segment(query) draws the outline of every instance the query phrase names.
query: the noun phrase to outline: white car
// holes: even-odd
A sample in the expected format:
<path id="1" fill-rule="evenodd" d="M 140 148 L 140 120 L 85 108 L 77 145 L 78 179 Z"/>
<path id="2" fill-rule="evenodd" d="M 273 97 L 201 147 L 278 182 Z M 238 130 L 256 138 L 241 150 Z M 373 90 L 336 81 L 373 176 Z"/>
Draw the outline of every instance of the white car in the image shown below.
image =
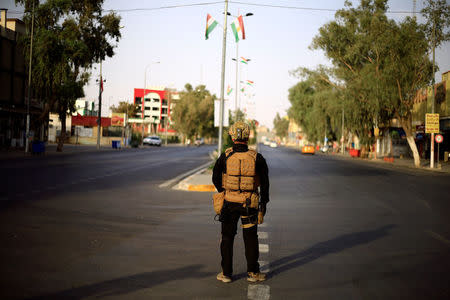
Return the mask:
<path id="1" fill-rule="evenodd" d="M 277 143 L 275 141 L 271 141 L 273 142 L 270 142 L 270 147 L 272 148 L 276 148 L 277 147 Z"/>
<path id="2" fill-rule="evenodd" d="M 161 141 L 160 137 L 156 136 L 150 136 L 143 139 L 143 145 L 148 145 L 153 146 L 151 145 L 157 146 L 161 146 Z"/>

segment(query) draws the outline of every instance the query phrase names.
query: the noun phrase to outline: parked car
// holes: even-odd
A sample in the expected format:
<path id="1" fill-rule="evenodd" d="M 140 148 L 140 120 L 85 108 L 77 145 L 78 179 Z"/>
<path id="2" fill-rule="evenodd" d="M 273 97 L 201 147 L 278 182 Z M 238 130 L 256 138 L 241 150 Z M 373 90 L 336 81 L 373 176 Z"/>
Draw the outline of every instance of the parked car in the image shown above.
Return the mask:
<path id="1" fill-rule="evenodd" d="M 162 143 L 160 137 L 158 136 L 150 136 L 143 139 L 143 145 L 157 146 L 161 146 Z"/>
<path id="2" fill-rule="evenodd" d="M 276 148 L 278 146 L 276 142 L 275 141 L 271 141 L 270 143 L 270 147 L 272 148 Z"/>
<path id="3" fill-rule="evenodd" d="M 308 145 L 304 146 L 303 146 L 301 150 L 302 154 L 315 154 L 315 151 L 314 146 Z"/>
<path id="4" fill-rule="evenodd" d="M 200 139 L 197 139 L 194 141 L 194 145 L 199 146 L 204 144 L 204 139 L 202 138 L 198 138 Z"/>

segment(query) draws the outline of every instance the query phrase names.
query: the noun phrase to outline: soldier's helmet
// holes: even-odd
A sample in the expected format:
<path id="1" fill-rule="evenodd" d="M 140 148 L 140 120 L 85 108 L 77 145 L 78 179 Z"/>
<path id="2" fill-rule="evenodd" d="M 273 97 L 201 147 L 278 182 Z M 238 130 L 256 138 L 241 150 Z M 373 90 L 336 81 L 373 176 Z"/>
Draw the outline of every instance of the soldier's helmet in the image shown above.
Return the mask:
<path id="1" fill-rule="evenodd" d="M 238 121 L 231 126 L 230 127 L 228 132 L 234 142 L 236 140 L 239 141 L 247 141 L 249 138 L 250 133 L 250 129 L 249 125 L 241 121 Z"/>

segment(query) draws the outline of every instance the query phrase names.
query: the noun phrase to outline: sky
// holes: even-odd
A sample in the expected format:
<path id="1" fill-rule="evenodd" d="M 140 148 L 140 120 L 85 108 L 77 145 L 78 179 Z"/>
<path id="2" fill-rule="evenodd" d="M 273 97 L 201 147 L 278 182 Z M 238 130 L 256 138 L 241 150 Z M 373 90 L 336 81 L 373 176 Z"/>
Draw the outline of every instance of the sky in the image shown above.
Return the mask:
<path id="1" fill-rule="evenodd" d="M 146 87 L 161 86 L 183 90 L 186 83 L 196 86 L 202 84 L 216 96 L 220 98 L 224 13 L 224 1 L 204 0 L 153 0 L 149 1 L 137 0 L 104 0 L 104 10 L 115 10 L 121 16 L 122 36 L 112 58 L 107 58 L 102 64 L 102 74 L 105 81 L 103 96 L 102 115 L 109 115 L 109 107 L 121 101 L 133 102 L 133 88 L 142 88 L 146 77 Z M 283 117 L 290 106 L 288 95 L 288 89 L 300 80 L 291 76 L 289 72 L 300 67 L 314 68 L 321 64 L 330 65 L 329 61 L 320 50 L 309 50 L 313 37 L 317 35 L 320 27 L 334 19 L 335 10 L 343 8 L 345 0 L 235 0 L 228 4 L 228 11 L 233 15 L 253 13 L 253 16 L 245 17 L 244 22 L 246 38 L 238 43 L 238 56 L 251 59 L 247 65 L 239 64 L 239 75 L 240 81 L 250 80 L 254 82 L 253 86 L 245 85 L 245 92 L 240 94 L 239 108 L 247 111 L 248 116 L 271 128 L 277 112 Z M 231 59 L 236 57 L 236 44 L 229 25 L 235 18 L 228 16 L 225 76 L 225 99 L 230 102 L 231 109 L 235 108 L 235 99 L 236 63 Z M 436 82 L 441 81 L 441 73 L 450 71 L 450 43 L 444 43 L 436 52 L 436 60 L 440 70 L 436 74 Z M 98 87 L 96 80 L 99 76 L 99 65 L 94 66 L 89 84 L 85 88 L 86 100 L 98 100 Z M 390 11 L 413 11 L 413 0 L 392 0 L 388 2 Z M 13 0 L 2 0 L 0 6 L 11 9 L 7 16 L 20 18 L 21 7 L 15 7 Z M 209 39 L 205 41 L 206 14 L 211 15 L 219 24 L 210 35 Z M 410 13 L 389 13 L 388 16 L 399 21 Z M 424 4 L 422 0 L 417 0 L 416 12 L 420 11 Z M 229 85 L 234 91 L 228 96 L 226 90 Z M 423 22 L 422 16 L 417 12 L 418 21 Z M 282 8 L 273 6 L 286 6 L 292 8 Z M 297 8 L 312 8 L 320 10 L 301 9 Z M 188 6 L 190 4 L 206 4 Z"/>

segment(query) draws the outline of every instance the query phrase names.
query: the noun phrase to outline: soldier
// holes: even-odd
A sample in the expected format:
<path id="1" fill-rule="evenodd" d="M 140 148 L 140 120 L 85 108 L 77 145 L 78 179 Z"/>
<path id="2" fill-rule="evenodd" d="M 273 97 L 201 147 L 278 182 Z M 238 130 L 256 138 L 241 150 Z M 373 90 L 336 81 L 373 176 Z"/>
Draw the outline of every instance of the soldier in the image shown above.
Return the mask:
<path id="1" fill-rule="evenodd" d="M 239 218 L 241 219 L 247 264 L 247 280 L 251 282 L 263 281 L 266 279 L 265 274 L 260 272 L 258 260 L 259 256 L 259 248 L 257 232 L 257 224 L 261 224 L 266 211 L 266 205 L 269 201 L 269 187 L 268 168 L 265 160 L 261 154 L 248 148 L 250 129 L 246 123 L 238 121 L 230 127 L 229 133 L 233 141 L 233 146 L 220 155 L 214 166 L 212 180 L 219 194 L 223 196 L 223 206 L 217 210 L 220 214 L 222 240 L 220 246 L 222 272 L 217 275 L 217 280 L 227 283 L 232 281 L 233 246 Z"/>

